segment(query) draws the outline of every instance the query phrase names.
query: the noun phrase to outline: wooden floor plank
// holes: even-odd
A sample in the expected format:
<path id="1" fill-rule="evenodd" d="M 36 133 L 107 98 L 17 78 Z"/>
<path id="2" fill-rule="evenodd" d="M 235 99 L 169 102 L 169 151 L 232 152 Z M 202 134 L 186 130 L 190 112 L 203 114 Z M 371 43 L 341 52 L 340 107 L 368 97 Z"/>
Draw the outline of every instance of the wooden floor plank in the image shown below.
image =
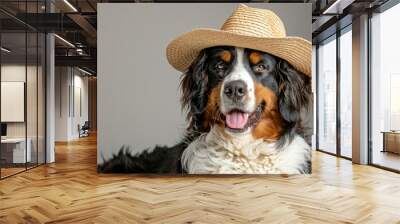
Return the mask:
<path id="1" fill-rule="evenodd" d="M 202 176 L 178 177 L 149 177 L 132 175 L 96 174 L 96 138 L 92 136 L 78 141 L 56 144 L 56 163 L 42 166 L 0 181 L 0 223 L 400 223 L 400 175 L 369 166 L 355 165 L 349 161 L 318 152 L 313 152 L 313 174 L 305 176 L 226 176 L 206 177 Z"/>

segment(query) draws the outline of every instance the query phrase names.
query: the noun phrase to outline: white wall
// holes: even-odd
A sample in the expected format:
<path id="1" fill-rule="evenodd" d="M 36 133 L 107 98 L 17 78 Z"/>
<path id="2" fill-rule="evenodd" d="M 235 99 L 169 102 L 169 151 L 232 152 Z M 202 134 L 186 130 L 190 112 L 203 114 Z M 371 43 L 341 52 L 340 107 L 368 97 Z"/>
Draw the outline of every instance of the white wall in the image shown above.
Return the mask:
<path id="1" fill-rule="evenodd" d="M 68 90 L 70 82 L 70 77 L 68 74 L 68 67 L 56 67 L 55 70 L 55 141 L 68 141 L 68 132 L 69 132 L 68 128 L 69 105 L 68 101 L 69 99 Z"/>
<path id="2" fill-rule="evenodd" d="M 79 138 L 78 128 L 78 124 L 83 125 L 84 122 L 88 120 L 88 77 L 75 68 L 69 67 L 56 67 L 55 88 L 55 141 L 67 141 Z M 78 94 L 77 92 L 80 88 L 81 96 L 82 113 L 79 113 L 78 109 L 75 104 L 79 104 L 76 97 Z"/>
<path id="3" fill-rule="evenodd" d="M 85 121 L 88 121 L 88 77 L 86 76 L 82 76 L 80 72 L 77 75 L 76 72 L 78 70 L 75 70 L 74 80 L 75 92 L 74 94 L 79 94 L 76 92 L 79 88 L 81 92 L 81 112 L 79 112 L 77 107 L 76 106 L 80 102 L 77 102 L 77 97 L 74 97 L 75 102 L 75 114 L 73 113 L 71 124 L 72 129 L 71 132 L 72 138 L 77 138 L 79 137 L 79 133 L 77 128 L 78 124 L 83 125 Z"/>

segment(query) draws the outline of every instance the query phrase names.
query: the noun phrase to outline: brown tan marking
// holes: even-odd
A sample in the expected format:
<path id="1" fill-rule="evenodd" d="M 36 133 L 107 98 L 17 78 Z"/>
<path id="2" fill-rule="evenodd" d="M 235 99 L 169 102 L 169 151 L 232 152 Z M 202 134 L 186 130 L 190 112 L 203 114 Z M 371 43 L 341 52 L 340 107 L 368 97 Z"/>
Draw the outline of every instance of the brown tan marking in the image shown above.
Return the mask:
<path id="1" fill-rule="evenodd" d="M 255 65 L 253 64 L 258 64 L 262 59 L 262 55 L 258 52 L 252 52 L 251 54 L 250 52 L 249 59 L 251 63 L 251 64 Z"/>
<path id="2" fill-rule="evenodd" d="M 277 97 L 273 91 L 269 89 L 258 83 L 255 84 L 256 105 L 259 105 L 263 99 L 266 103 L 266 105 L 259 121 L 256 125 L 252 131 L 253 137 L 257 139 L 261 138 L 269 142 L 275 141 L 280 137 L 282 133 L 282 129 L 283 121 L 279 112 L 277 102 Z"/>
<path id="3" fill-rule="evenodd" d="M 203 122 L 203 128 L 207 130 L 208 130 L 215 124 L 219 124 L 222 128 L 224 124 L 224 123 L 221 112 L 219 111 L 220 97 L 220 93 L 221 85 L 223 84 L 219 84 L 219 85 L 214 88 L 213 88 L 208 97 L 208 101 L 205 110 Z"/>
<path id="4" fill-rule="evenodd" d="M 229 62 L 231 61 L 232 57 L 232 55 L 230 51 L 226 50 L 225 50 L 221 52 L 221 56 L 220 54 L 222 60 L 228 63 Z"/>
<path id="5" fill-rule="evenodd" d="M 285 82 L 279 85 L 279 92 L 282 92 L 286 84 Z"/>

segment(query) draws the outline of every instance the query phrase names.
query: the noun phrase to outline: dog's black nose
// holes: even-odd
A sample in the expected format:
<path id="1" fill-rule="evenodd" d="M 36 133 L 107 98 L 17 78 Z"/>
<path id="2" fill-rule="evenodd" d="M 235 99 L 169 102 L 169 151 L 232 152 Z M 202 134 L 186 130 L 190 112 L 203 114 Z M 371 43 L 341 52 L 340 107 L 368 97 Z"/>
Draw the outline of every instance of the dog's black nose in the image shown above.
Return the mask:
<path id="1" fill-rule="evenodd" d="M 224 94 L 230 99 L 234 101 L 241 101 L 247 93 L 247 86 L 245 82 L 241 80 L 234 80 L 236 81 L 231 81 L 225 84 L 224 89 Z"/>

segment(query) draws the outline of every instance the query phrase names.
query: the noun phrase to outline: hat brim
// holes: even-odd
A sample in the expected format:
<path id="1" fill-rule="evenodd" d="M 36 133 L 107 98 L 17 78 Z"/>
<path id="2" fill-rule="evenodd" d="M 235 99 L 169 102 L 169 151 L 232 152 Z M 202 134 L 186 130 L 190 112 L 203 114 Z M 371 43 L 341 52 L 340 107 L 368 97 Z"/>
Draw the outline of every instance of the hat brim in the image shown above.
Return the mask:
<path id="1" fill-rule="evenodd" d="M 293 37 L 271 38 L 248 36 L 228 32 L 215 29 L 196 29 L 182 35 L 170 42 L 166 49 L 167 59 L 172 66 L 179 71 L 186 72 L 189 67 L 197 57 L 201 50 L 209 47 L 218 46 L 232 46 L 253 49 L 268 53 L 286 60 L 295 68 L 299 71 L 310 77 L 311 77 L 311 63 L 312 47 L 310 42 L 300 37 Z"/>

